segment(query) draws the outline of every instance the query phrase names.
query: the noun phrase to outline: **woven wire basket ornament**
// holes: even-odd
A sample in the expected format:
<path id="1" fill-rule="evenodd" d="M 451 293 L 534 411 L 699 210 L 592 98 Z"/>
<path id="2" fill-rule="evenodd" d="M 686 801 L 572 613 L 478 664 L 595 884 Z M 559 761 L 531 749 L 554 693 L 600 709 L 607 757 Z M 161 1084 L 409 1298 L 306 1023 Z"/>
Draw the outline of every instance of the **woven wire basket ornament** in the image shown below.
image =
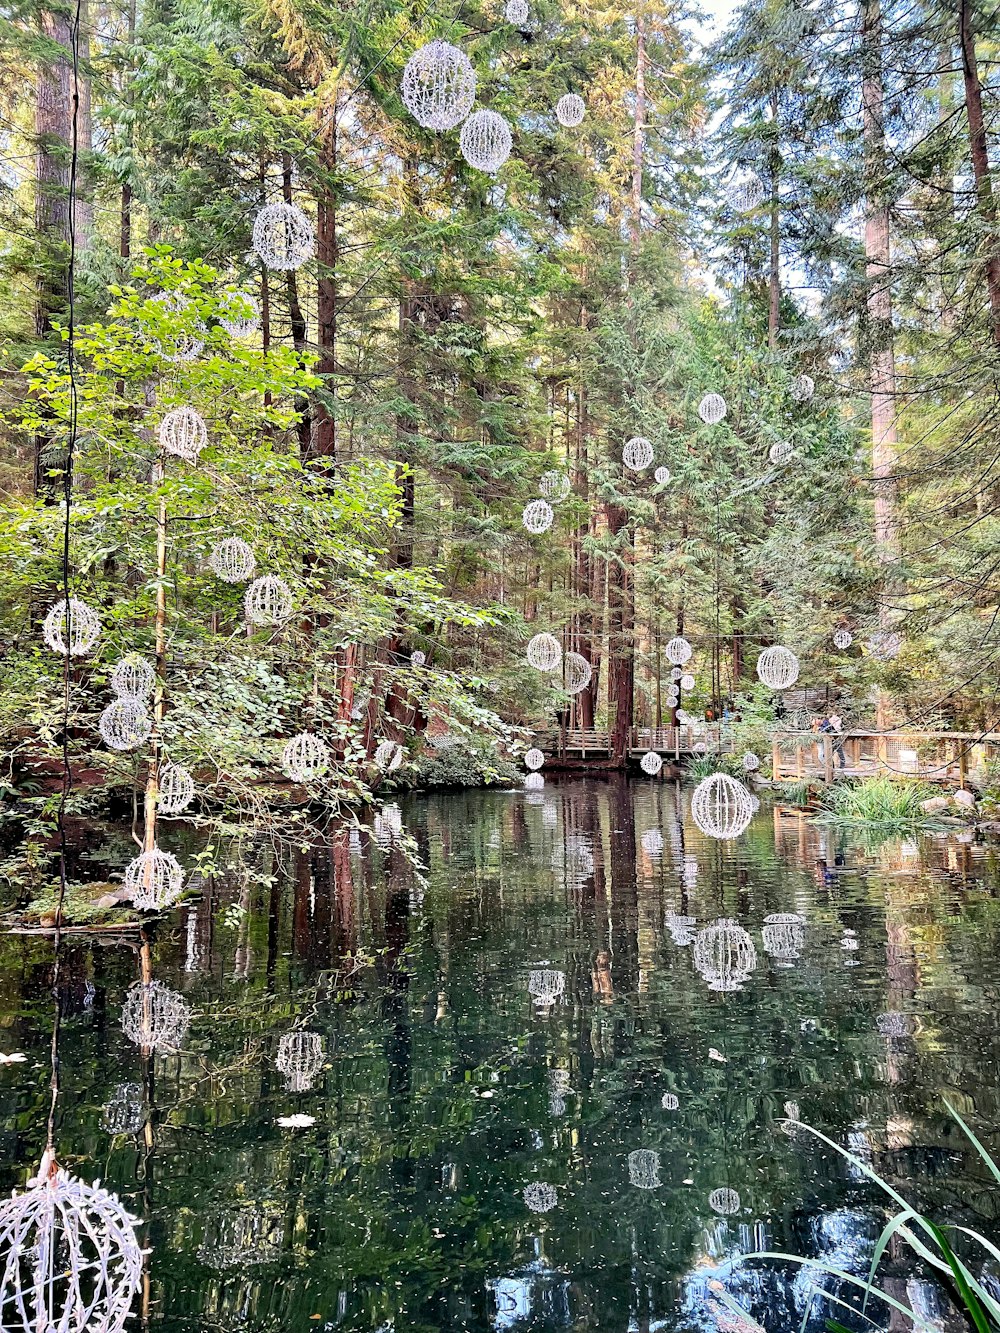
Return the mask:
<path id="1" fill-rule="evenodd" d="M 668 661 L 677 666 L 681 666 L 691 659 L 693 652 L 692 645 L 684 638 L 679 636 L 671 639 L 667 644 L 664 651 Z"/>
<path id="2" fill-rule="evenodd" d="M 194 408 L 187 406 L 180 406 L 169 411 L 161 421 L 158 434 L 160 444 L 165 451 L 192 463 L 196 463 L 201 451 L 206 447 L 208 440 L 206 422 Z"/>
<path id="3" fill-rule="evenodd" d="M 551 634 L 543 632 L 532 637 L 527 646 L 526 657 L 529 665 L 542 672 L 552 672 L 560 665 L 562 658 L 562 650 L 558 640 Z"/>
<path id="4" fill-rule="evenodd" d="M 256 559 L 252 548 L 242 539 L 235 537 L 228 537 L 219 542 L 212 552 L 209 563 L 212 570 L 219 578 L 228 583 L 240 583 L 252 578 L 256 569 Z"/>
<path id="5" fill-rule="evenodd" d="M 244 599 L 246 617 L 252 623 L 258 625 L 277 624 L 287 619 L 291 614 L 293 607 L 293 599 L 291 591 L 286 582 L 278 576 L 269 575 L 256 578 L 247 589 Z"/>
<path id="6" fill-rule="evenodd" d="M 520 25 L 527 21 L 529 14 L 529 8 L 527 0 L 507 0 L 505 8 L 505 16 L 508 22 L 516 25 Z"/>
<path id="7" fill-rule="evenodd" d="M 656 776 L 661 771 L 663 764 L 661 756 L 655 751 L 648 751 L 641 757 L 640 766 L 643 772 L 650 776 Z"/>
<path id="8" fill-rule="evenodd" d="M 525 505 L 522 514 L 522 522 L 525 529 L 530 533 L 537 535 L 544 533 L 552 526 L 554 516 L 552 506 L 545 499 L 536 499 Z"/>
<path id="9" fill-rule="evenodd" d="M 157 808 L 162 815 L 177 815 L 189 806 L 194 797 L 195 791 L 194 779 L 188 770 L 182 766 L 168 762 L 160 768 L 157 786 Z"/>
<path id="10" fill-rule="evenodd" d="M 410 657 L 410 665 L 415 668 L 423 667 L 426 663 L 426 656 L 421 650 L 415 650 Z"/>
<path id="11" fill-rule="evenodd" d="M 775 913 L 765 917 L 762 933 L 763 946 L 766 952 L 777 961 L 790 963 L 799 957 L 804 944 L 803 918 L 797 913 Z"/>
<path id="12" fill-rule="evenodd" d="M 374 753 L 374 761 L 377 767 L 386 774 L 395 772 L 402 764 L 404 757 L 404 752 L 400 743 L 387 739 L 380 742 Z"/>
<path id="13" fill-rule="evenodd" d="M 745 751 L 741 760 L 743 769 L 748 773 L 758 770 L 760 766 L 760 760 L 758 755 L 751 751 Z"/>
<path id="14" fill-rule="evenodd" d="M 565 972 L 555 969 L 534 969 L 529 973 L 528 984 L 528 992 L 532 997 L 535 1008 L 541 1012 L 547 1013 L 565 992 Z"/>
<path id="15" fill-rule="evenodd" d="M 543 751 L 535 747 L 531 747 L 525 754 L 524 758 L 525 766 L 532 771 L 536 771 L 544 765 L 545 757 Z"/>
<path id="16" fill-rule="evenodd" d="M 722 395 L 713 392 L 704 396 L 698 404 L 698 415 L 705 424 L 712 425 L 718 424 L 726 417 L 728 410 L 727 402 Z"/>
<path id="17" fill-rule="evenodd" d="M 758 207 L 765 197 L 765 187 L 760 178 L 754 174 L 734 182 L 727 190 L 727 199 L 731 207 L 735 212 L 744 213 L 749 212 Z"/>
<path id="18" fill-rule="evenodd" d="M 671 474 L 669 468 L 661 465 L 656 468 L 654 472 L 654 479 L 657 484 L 663 485 L 669 483 L 671 479 Z"/>
<path id="19" fill-rule="evenodd" d="M 529 792 L 540 792 L 544 787 L 544 777 L 538 771 L 533 771 L 526 774 L 523 784 L 524 789 Z"/>
<path id="20" fill-rule="evenodd" d="M 281 758 L 281 769 L 291 781 L 301 783 L 313 781 L 321 777 L 328 771 L 330 760 L 330 751 L 324 740 L 313 732 L 302 732 L 290 739 L 283 748 Z"/>
<path id="21" fill-rule="evenodd" d="M 654 450 L 651 441 L 644 437 L 633 437 L 627 441 L 622 450 L 622 460 L 623 466 L 632 471 L 642 471 L 652 463 L 654 455 Z"/>
<path id="22" fill-rule="evenodd" d="M 470 166 L 489 174 L 497 172 L 504 164 L 510 155 L 512 147 L 512 136 L 508 122 L 499 114 L 490 110 L 479 110 L 468 117 L 462 126 L 459 141 L 460 151 Z"/>
<path id="23" fill-rule="evenodd" d="M 800 403 L 808 402 L 813 397 L 815 390 L 815 380 L 807 374 L 803 373 L 794 377 L 791 384 L 791 396 L 795 402 Z"/>
<path id="24" fill-rule="evenodd" d="M 153 722 L 144 701 L 131 696 L 124 696 L 115 700 L 102 712 L 98 726 L 101 738 L 108 747 L 117 751 L 126 751 L 134 749 L 146 742 L 152 733 Z"/>
<path id="25" fill-rule="evenodd" d="M 560 470 L 549 470 L 542 474 L 539 481 L 539 489 L 543 498 L 554 504 L 565 500 L 570 492 L 570 480 L 566 473 Z"/>
<path id="26" fill-rule="evenodd" d="M 774 645 L 764 649 L 758 657 L 756 668 L 759 679 L 772 690 L 783 690 L 793 685 L 799 677 L 799 663 L 795 654 L 785 647 Z"/>
<path id="27" fill-rule="evenodd" d="M 654 1150 L 644 1149 L 638 1149 L 629 1153 L 627 1159 L 630 1183 L 635 1187 L 646 1190 L 657 1189 L 661 1184 L 659 1176 L 660 1163 L 658 1154 Z"/>
<path id="28" fill-rule="evenodd" d="M 720 919 L 698 932 L 694 940 L 693 953 L 694 965 L 712 990 L 725 993 L 741 990 L 757 963 L 757 955 L 751 936 L 732 919 Z"/>
<path id="29" fill-rule="evenodd" d="M 128 990 L 123 1007 L 121 1023 L 125 1035 L 138 1046 L 148 1049 L 163 1051 L 173 1051 L 178 1049 L 188 1028 L 191 1016 L 189 1007 L 180 995 L 159 981 L 146 982 L 136 981 Z"/>
<path id="30" fill-rule="evenodd" d="M 582 124 L 586 111 L 586 106 L 582 97 L 574 93 L 570 93 L 559 97 L 555 107 L 555 114 L 558 121 L 563 127 L 572 128 Z"/>
<path id="31" fill-rule="evenodd" d="M 836 648 L 842 650 L 849 648 L 853 642 L 853 635 L 849 630 L 841 628 L 835 631 L 833 635 L 833 643 Z"/>
<path id="32" fill-rule="evenodd" d="M 102 1125 L 107 1133 L 114 1136 L 137 1133 L 144 1123 L 146 1118 L 143 1089 L 140 1084 L 128 1082 L 118 1085 L 103 1110 Z"/>
<path id="33" fill-rule="evenodd" d="M 48 612 L 43 623 L 43 635 L 46 645 L 53 651 L 66 656 L 84 656 L 92 650 L 100 634 L 100 621 L 96 613 L 81 600 L 71 597 L 68 602 L 62 600 L 54 604 Z"/>
<path id="34" fill-rule="evenodd" d="M 252 246 L 266 268 L 278 271 L 290 271 L 298 269 L 314 256 L 316 240 L 313 225 L 303 211 L 294 205 L 282 202 L 269 204 L 261 208 L 255 217 L 252 234 Z"/>
<path id="35" fill-rule="evenodd" d="M 691 797 L 691 815 L 699 829 L 708 836 L 722 840 L 729 840 L 740 836 L 749 825 L 754 813 L 751 794 L 744 784 L 722 772 L 717 772 L 699 782 Z"/>
<path id="36" fill-rule="evenodd" d="M 452 129 L 469 115 L 476 95 L 476 76 L 468 57 L 458 48 L 440 39 L 435 39 L 416 51 L 407 61 L 401 81 L 401 95 L 406 108 L 422 127 L 439 131 Z"/>
<path id="37" fill-rule="evenodd" d="M 738 1192 L 729 1188 L 719 1188 L 712 1191 L 708 1198 L 709 1205 L 716 1213 L 726 1217 L 736 1214 L 741 1209 L 741 1201 Z"/>
<path id="38" fill-rule="evenodd" d="M 246 292 L 232 292 L 226 294 L 224 308 L 219 317 L 219 323 L 230 336 L 239 338 L 246 337 L 255 332 L 259 324 L 259 310 L 255 299 Z"/>
<path id="39" fill-rule="evenodd" d="M 309 1091 L 323 1066 L 323 1047 L 321 1034 L 309 1031 L 295 1031 L 283 1035 L 280 1040 L 275 1063 L 278 1071 L 284 1075 L 288 1090 L 294 1092 Z"/>
<path id="40" fill-rule="evenodd" d="M 866 642 L 866 648 L 869 655 L 877 661 L 885 663 L 894 659 L 900 652 L 903 640 L 901 635 L 897 632 L 886 630 L 881 630 L 874 633 Z"/>
<path id="41" fill-rule="evenodd" d="M 681 690 L 688 692 L 695 688 L 696 682 L 694 675 L 686 673 L 680 677 L 679 684 Z"/>
<path id="42" fill-rule="evenodd" d="M 0 1323 L 3 1333 L 122 1333 L 141 1282 L 142 1254 L 133 1219 L 116 1196 L 98 1185 L 88 1185 L 61 1169 L 47 1151 L 38 1175 L 24 1191 L 0 1202 Z"/>
<path id="43" fill-rule="evenodd" d="M 769 450 L 769 461 L 773 464 L 778 465 L 787 461 L 792 455 L 794 451 L 791 443 L 785 440 L 781 440 L 773 443 Z"/>
<path id="44" fill-rule="evenodd" d="M 546 1213 L 556 1206 L 558 1199 L 557 1191 L 555 1187 L 545 1182 L 532 1182 L 524 1188 L 523 1197 L 526 1206 L 532 1211 L 538 1213 Z"/>
<path id="45" fill-rule="evenodd" d="M 665 1092 L 661 1099 L 661 1105 L 664 1110 L 674 1111 L 678 1109 L 680 1104 L 677 1094 L 670 1092 Z"/>
<path id="46" fill-rule="evenodd" d="M 157 911 L 170 906 L 178 899 L 183 887 L 183 868 L 174 856 L 157 848 L 142 853 L 131 862 L 125 870 L 124 887 L 136 910 Z"/>
<path id="47" fill-rule="evenodd" d="M 111 688 L 118 696 L 145 699 L 152 693 L 155 682 L 155 674 L 152 666 L 147 660 L 136 655 L 129 655 L 118 662 L 112 672 L 110 679 Z"/>
<path id="48" fill-rule="evenodd" d="M 563 655 L 563 677 L 562 686 L 565 691 L 572 696 L 580 693 L 589 686 L 593 674 L 591 664 L 580 654 L 572 650 Z"/>

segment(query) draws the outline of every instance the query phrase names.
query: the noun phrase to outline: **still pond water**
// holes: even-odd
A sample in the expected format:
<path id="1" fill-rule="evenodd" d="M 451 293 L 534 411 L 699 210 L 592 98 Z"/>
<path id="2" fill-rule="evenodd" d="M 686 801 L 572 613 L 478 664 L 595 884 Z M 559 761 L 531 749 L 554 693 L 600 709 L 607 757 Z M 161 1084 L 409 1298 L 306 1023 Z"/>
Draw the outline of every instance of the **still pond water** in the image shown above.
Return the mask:
<path id="1" fill-rule="evenodd" d="M 243 866 L 204 880 L 201 894 L 156 928 L 152 973 L 191 1010 L 178 1050 L 145 1053 L 123 1033 L 122 1007 L 139 965 L 131 937 L 64 944 L 58 1155 L 75 1173 L 109 1182 L 141 1220 L 149 1276 L 131 1327 L 204 1331 L 608 1329 L 728 1330 L 716 1300 L 718 1279 L 770 1333 L 819 1328 L 835 1308 L 812 1292 L 809 1276 L 773 1261 L 739 1268 L 739 1255 L 765 1249 L 817 1256 L 847 1271 L 864 1271 L 886 1213 L 862 1172 L 783 1120 L 788 1112 L 836 1139 L 934 1214 L 994 1234 L 1000 1193 L 946 1115 L 946 1097 L 998 1148 L 997 952 L 1000 945 L 1000 865 L 989 848 L 938 835 L 875 845 L 766 806 L 735 845 L 705 839 L 687 818 L 686 795 L 668 784 L 548 782 L 542 792 L 475 792 L 409 799 L 386 811 L 373 832 L 340 836 L 308 854 L 283 855 L 264 840 L 242 846 Z M 0 937 L 0 1052 L 24 1051 L 27 1063 L 0 1064 L 0 1188 L 20 1187 L 42 1154 L 47 1106 L 51 942 L 37 936 Z M 886 1270 L 889 1290 L 943 1329 L 960 1328 L 944 1297 L 896 1251 Z M 401 822 L 426 870 L 416 875 L 394 834 Z M 701 937 L 721 917 L 746 930 Z M 883 1311 L 879 1328 L 909 1327 Z"/>

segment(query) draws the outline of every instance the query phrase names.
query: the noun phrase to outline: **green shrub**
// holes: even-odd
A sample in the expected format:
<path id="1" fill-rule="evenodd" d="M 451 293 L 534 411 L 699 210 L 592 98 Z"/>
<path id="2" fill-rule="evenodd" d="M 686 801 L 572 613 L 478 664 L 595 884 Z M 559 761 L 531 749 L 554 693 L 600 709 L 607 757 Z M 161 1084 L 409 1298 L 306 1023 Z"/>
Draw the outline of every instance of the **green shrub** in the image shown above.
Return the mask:
<path id="1" fill-rule="evenodd" d="M 926 821 L 927 817 L 920 804 L 935 794 L 934 789 L 920 780 L 880 775 L 854 782 L 838 782 L 830 785 L 824 793 L 825 802 L 835 818 L 847 821 L 888 826 L 903 826 Z"/>
<path id="2" fill-rule="evenodd" d="M 414 766 L 411 785 L 417 788 L 464 787 L 478 787 L 496 785 L 508 785 L 519 781 L 523 775 L 520 767 L 501 755 L 492 746 L 460 743 L 444 750 L 429 752 L 419 758 Z"/>

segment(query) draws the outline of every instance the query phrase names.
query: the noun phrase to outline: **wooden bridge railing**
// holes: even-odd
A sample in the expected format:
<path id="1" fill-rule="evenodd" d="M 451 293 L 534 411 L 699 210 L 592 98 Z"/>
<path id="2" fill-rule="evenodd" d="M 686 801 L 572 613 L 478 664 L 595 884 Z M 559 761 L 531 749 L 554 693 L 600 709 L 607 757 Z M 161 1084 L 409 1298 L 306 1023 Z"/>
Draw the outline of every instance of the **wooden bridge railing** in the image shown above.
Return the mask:
<path id="1" fill-rule="evenodd" d="M 838 775 L 864 776 L 879 773 L 919 776 L 932 780 L 965 784 L 969 774 L 983 770 L 988 759 L 1000 760 L 1000 734 L 988 733 L 896 731 L 888 732 L 852 731 L 839 735 L 809 732 L 781 733 L 772 739 L 772 776 L 775 781 L 790 781 L 819 776 L 830 782 Z"/>
<path id="2" fill-rule="evenodd" d="M 702 748 L 716 753 L 720 745 L 718 728 L 704 727 L 699 728 L 689 727 L 661 728 L 633 728 L 629 735 L 629 754 L 637 755 L 653 750 L 663 755 L 679 755 L 699 753 Z M 604 755 L 610 752 L 611 746 L 609 730 L 588 729 L 569 729 L 562 738 L 557 732 L 542 738 L 536 737 L 536 743 L 544 743 L 554 749 L 563 744 L 567 752 L 576 755 Z M 727 736 L 722 737 L 722 749 L 731 748 Z"/>

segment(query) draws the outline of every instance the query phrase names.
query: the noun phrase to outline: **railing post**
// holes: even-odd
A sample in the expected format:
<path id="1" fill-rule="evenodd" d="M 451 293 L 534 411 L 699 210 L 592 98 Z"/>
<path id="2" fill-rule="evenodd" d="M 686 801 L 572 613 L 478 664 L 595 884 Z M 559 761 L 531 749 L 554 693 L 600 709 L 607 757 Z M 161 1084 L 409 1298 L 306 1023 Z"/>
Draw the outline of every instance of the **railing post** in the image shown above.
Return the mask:
<path id="1" fill-rule="evenodd" d="M 823 755 L 824 781 L 831 784 L 833 780 L 833 746 L 832 737 L 827 733 L 823 733 Z"/>
<path id="2" fill-rule="evenodd" d="M 772 742 L 772 781 L 781 781 L 780 745 L 777 739 L 773 737 Z"/>

